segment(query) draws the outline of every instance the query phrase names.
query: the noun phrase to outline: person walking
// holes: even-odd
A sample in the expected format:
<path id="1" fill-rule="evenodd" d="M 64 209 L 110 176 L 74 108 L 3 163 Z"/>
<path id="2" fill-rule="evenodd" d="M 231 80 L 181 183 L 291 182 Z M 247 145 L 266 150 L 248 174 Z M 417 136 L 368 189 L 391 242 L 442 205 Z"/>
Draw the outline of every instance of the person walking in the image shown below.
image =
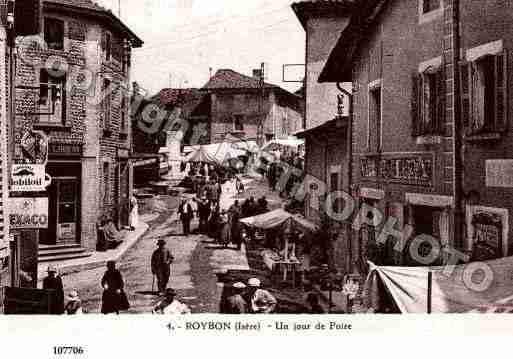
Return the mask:
<path id="1" fill-rule="evenodd" d="M 132 196 L 130 200 L 130 211 L 129 215 L 130 231 L 133 231 L 138 225 L 139 220 L 138 207 L 138 203 L 136 198 Z"/>
<path id="2" fill-rule="evenodd" d="M 68 301 L 65 307 L 65 313 L 69 315 L 82 314 L 83 314 L 82 306 L 80 298 L 77 291 L 76 290 L 72 290 L 68 295 L 67 300 L 68 298 Z"/>
<path id="3" fill-rule="evenodd" d="M 231 207 L 229 208 L 228 213 L 228 220 L 230 231 L 231 242 L 235 244 L 238 250 L 242 249 L 241 248 L 242 243 L 241 228 L 241 224 L 238 222 L 241 217 L 241 209 L 238 200 L 235 200 Z"/>
<path id="4" fill-rule="evenodd" d="M 260 288 L 261 286 L 261 281 L 257 278 L 250 278 L 248 281 L 248 290 L 246 294 L 246 301 L 248 304 L 249 311 L 252 313 L 269 314 L 274 312 L 277 305 L 277 301 L 275 297 L 268 291 Z"/>
<path id="5" fill-rule="evenodd" d="M 173 315 L 182 314 L 190 314 L 191 312 L 187 305 L 182 303 L 176 299 L 176 294 L 175 290 L 171 288 L 167 288 L 165 292 L 165 296 L 163 300 L 158 303 L 154 308 L 152 312 L 154 314 L 169 314 Z"/>
<path id="6" fill-rule="evenodd" d="M 124 282 L 121 273 L 116 267 L 115 261 L 107 261 L 107 270 L 101 280 L 101 284 L 104 289 L 102 296 L 102 300 L 101 313 L 104 314 L 114 313 L 119 314 L 119 311 L 129 309 L 129 303 L 123 290 L 124 286 Z"/>
<path id="7" fill-rule="evenodd" d="M 245 284 L 241 282 L 233 283 L 233 291 L 232 295 L 228 296 L 226 299 L 224 310 L 223 309 L 224 314 L 244 314 L 248 312 L 248 305 L 242 296 L 246 288 Z"/>
<path id="8" fill-rule="evenodd" d="M 50 308 L 50 314 L 64 314 L 64 293 L 62 280 L 60 276 L 58 275 L 56 267 L 50 265 L 47 269 L 48 276 L 43 279 L 42 289 L 47 290 L 51 290 L 55 291 L 55 299 Z"/>
<path id="9" fill-rule="evenodd" d="M 205 233 L 209 216 L 210 216 L 210 203 L 205 195 L 198 200 L 196 200 L 198 206 L 199 228 L 199 232 L 201 233 Z"/>
<path id="10" fill-rule="evenodd" d="M 192 219 L 194 216 L 192 207 L 188 202 L 187 200 L 183 199 L 178 209 L 178 211 L 179 217 L 182 223 L 183 230 L 183 234 L 187 237 L 190 233 L 190 223 Z"/>
<path id="11" fill-rule="evenodd" d="M 157 286 L 159 294 L 163 295 L 169 281 L 170 275 L 170 266 L 174 259 L 170 251 L 166 246 L 166 242 L 162 239 L 159 239 L 157 242 L 158 247 L 153 253 L 151 257 L 151 269 L 152 273 L 157 279 Z"/>

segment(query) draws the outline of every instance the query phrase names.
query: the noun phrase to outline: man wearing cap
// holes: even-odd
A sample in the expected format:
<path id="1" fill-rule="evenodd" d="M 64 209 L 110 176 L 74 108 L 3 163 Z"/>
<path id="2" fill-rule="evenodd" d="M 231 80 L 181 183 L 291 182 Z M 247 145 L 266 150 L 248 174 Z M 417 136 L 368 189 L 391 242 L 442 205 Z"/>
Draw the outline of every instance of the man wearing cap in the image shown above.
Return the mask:
<path id="1" fill-rule="evenodd" d="M 269 314 L 274 312 L 277 304 L 276 298 L 266 290 L 260 288 L 261 284 L 260 280 L 257 278 L 252 278 L 248 280 L 247 302 L 249 303 L 249 309 L 251 313 Z"/>
<path id="2" fill-rule="evenodd" d="M 241 282 L 233 283 L 233 294 L 226 298 L 226 302 L 225 313 L 228 314 L 244 314 L 248 312 L 248 307 L 247 303 L 242 296 L 243 293 L 246 288 L 245 284 Z"/>
<path id="3" fill-rule="evenodd" d="M 170 266 L 174 259 L 170 251 L 166 247 L 166 243 L 162 238 L 157 241 L 158 248 L 153 252 L 151 259 L 151 266 L 152 274 L 157 277 L 158 292 L 162 294 L 166 290 L 170 275 Z"/>
<path id="4" fill-rule="evenodd" d="M 182 303 L 175 298 L 176 294 L 175 290 L 171 288 L 167 288 L 165 292 L 165 296 L 163 300 L 153 309 L 152 314 L 170 314 L 174 315 L 179 314 L 189 314 L 190 310 L 187 305 Z"/>
<path id="5" fill-rule="evenodd" d="M 61 277 L 57 275 L 57 271 L 56 267 L 52 266 L 48 266 L 47 273 L 48 271 L 48 276 L 43 279 L 43 290 L 55 290 L 55 300 L 52 304 L 50 310 L 50 314 L 64 314 L 64 294 L 63 285 Z"/>

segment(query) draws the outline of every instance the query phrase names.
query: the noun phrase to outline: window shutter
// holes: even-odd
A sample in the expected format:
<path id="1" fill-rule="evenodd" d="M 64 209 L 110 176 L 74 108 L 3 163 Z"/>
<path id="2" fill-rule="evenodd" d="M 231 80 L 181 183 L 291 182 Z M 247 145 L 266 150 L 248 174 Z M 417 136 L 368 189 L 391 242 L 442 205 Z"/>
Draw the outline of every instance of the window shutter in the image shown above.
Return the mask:
<path id="1" fill-rule="evenodd" d="M 460 69 L 459 73 L 460 77 L 460 83 L 461 105 L 461 119 L 463 127 L 465 132 L 468 133 L 470 129 L 471 109 L 471 105 L 470 86 L 471 82 L 470 75 L 470 67 L 469 63 L 465 62 L 460 62 Z"/>
<path id="2" fill-rule="evenodd" d="M 444 133 L 445 118 L 445 114 L 446 86 L 446 81 L 444 69 L 444 66 L 441 66 L 440 70 L 435 74 L 436 82 L 436 111 L 434 127 L 434 133 L 440 135 Z"/>
<path id="3" fill-rule="evenodd" d="M 61 83 L 61 93 L 62 113 L 62 124 L 64 125 L 66 124 L 67 112 L 67 91 L 66 93 L 67 87 L 66 76 L 65 74 L 62 78 Z"/>
<path id="4" fill-rule="evenodd" d="M 101 35 L 101 48 L 102 52 L 105 52 L 106 48 L 107 38 L 107 34 L 104 30 Z"/>
<path id="5" fill-rule="evenodd" d="M 495 102 L 495 131 L 504 131 L 507 126 L 507 62 L 506 51 L 495 56 Z"/>
<path id="6" fill-rule="evenodd" d="M 420 74 L 416 73 L 412 75 L 412 82 L 411 105 L 412 130 L 412 136 L 419 136 L 421 128 L 421 122 L 420 109 L 421 103 L 420 99 L 421 93 L 421 85 L 422 83 Z"/>

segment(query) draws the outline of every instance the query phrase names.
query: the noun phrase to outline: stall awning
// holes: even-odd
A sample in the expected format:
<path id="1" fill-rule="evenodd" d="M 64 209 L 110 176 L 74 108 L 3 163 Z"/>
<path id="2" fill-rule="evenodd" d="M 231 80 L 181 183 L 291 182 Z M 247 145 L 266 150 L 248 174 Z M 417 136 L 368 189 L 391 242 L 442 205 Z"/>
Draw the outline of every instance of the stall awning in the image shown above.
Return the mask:
<path id="1" fill-rule="evenodd" d="M 244 218 L 239 221 L 252 227 L 263 229 L 270 229 L 275 228 L 289 221 L 293 224 L 305 230 L 314 231 L 317 229 L 317 226 L 302 216 L 297 214 L 292 214 L 282 209 L 277 209 L 260 215 Z"/>
<path id="2" fill-rule="evenodd" d="M 391 296 L 402 313 L 427 313 L 428 273 L 432 270 L 432 313 L 494 313 L 513 312 L 513 289 L 511 277 L 513 270 L 513 256 L 500 259 L 471 264 L 442 267 L 404 267 L 376 266 L 370 262 L 370 273 L 366 285 L 371 303 L 378 303 L 380 296 L 387 295 Z M 387 292 L 383 293 L 378 290 L 377 281 L 381 281 Z M 473 271 L 471 265 L 475 268 L 484 268 L 485 271 L 478 270 Z M 492 281 L 483 281 L 486 277 Z M 448 276 L 449 270 L 453 273 Z"/>

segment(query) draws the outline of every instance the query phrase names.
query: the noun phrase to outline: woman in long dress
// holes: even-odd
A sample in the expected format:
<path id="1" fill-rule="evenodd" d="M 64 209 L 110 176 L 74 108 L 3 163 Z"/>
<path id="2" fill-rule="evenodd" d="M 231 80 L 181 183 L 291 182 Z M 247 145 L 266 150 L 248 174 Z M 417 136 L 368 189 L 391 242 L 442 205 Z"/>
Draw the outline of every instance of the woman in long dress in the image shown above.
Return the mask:
<path id="1" fill-rule="evenodd" d="M 137 200 L 136 198 L 132 196 L 130 200 L 130 212 L 129 216 L 130 230 L 135 230 L 135 229 L 138 225 L 139 218 L 138 213 L 138 205 Z"/>

